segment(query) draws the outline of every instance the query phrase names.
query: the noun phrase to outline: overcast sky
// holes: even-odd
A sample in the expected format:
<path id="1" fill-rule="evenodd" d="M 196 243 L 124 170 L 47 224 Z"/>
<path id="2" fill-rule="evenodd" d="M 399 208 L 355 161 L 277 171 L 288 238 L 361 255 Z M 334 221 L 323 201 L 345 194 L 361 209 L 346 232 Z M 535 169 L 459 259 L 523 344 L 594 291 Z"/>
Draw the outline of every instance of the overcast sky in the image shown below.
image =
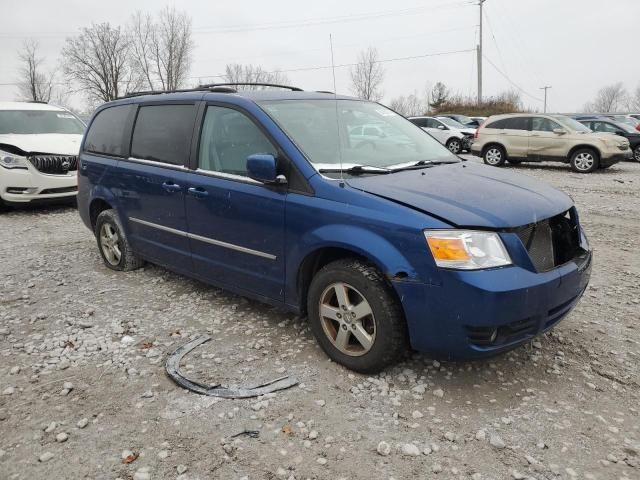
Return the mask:
<path id="1" fill-rule="evenodd" d="M 2 29 L 0 33 L 0 100 L 15 100 L 17 95 L 17 52 L 26 38 L 34 37 L 39 43 L 41 55 L 46 58 L 48 68 L 59 68 L 59 55 L 66 39 L 94 21 L 125 25 L 135 10 L 155 12 L 164 5 L 174 5 L 192 15 L 195 46 L 190 82 L 215 80 L 227 63 L 257 63 L 269 70 L 293 70 L 330 65 L 329 34 L 333 35 L 336 65 L 354 63 L 359 51 L 369 46 L 376 46 L 382 59 L 423 56 L 418 58 L 385 62 L 384 100 L 416 92 L 421 93 L 438 81 L 443 81 L 452 91 L 476 96 L 476 53 L 472 51 L 434 56 L 427 55 L 475 49 L 478 39 L 478 8 L 473 0 L 331 0 L 304 2 L 291 0 L 247 1 L 198 0 L 162 3 L 155 0 L 114 0 L 95 2 L 60 0 L 2 0 Z M 640 0 L 487 0 L 485 4 L 485 31 L 484 94 L 491 95 L 509 88 L 520 88 L 525 106 L 542 109 L 542 85 L 551 85 L 548 108 L 553 111 L 576 111 L 593 98 L 600 86 L 622 81 L 630 91 L 640 86 L 639 38 Z M 331 69 L 287 72 L 290 83 L 309 90 L 333 90 Z M 349 68 L 336 68 L 338 93 L 350 93 Z"/>

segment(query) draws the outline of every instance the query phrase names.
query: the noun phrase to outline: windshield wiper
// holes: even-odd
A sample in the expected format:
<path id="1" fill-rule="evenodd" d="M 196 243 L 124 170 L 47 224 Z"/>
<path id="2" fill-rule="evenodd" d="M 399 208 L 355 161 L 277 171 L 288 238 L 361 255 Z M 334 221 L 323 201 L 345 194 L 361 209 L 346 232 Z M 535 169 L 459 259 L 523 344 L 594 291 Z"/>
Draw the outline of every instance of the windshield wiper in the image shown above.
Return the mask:
<path id="1" fill-rule="evenodd" d="M 414 170 L 428 168 L 438 165 L 444 164 L 459 163 L 456 161 L 432 160 L 418 160 L 420 161 L 400 164 L 390 166 L 392 172 L 395 172 L 409 170 Z"/>
<path id="2" fill-rule="evenodd" d="M 321 173 L 337 173 L 341 172 L 353 175 L 366 174 L 387 174 L 392 172 L 392 170 L 386 168 L 380 167 L 360 165 L 354 165 L 347 168 L 322 168 L 318 170 Z"/>

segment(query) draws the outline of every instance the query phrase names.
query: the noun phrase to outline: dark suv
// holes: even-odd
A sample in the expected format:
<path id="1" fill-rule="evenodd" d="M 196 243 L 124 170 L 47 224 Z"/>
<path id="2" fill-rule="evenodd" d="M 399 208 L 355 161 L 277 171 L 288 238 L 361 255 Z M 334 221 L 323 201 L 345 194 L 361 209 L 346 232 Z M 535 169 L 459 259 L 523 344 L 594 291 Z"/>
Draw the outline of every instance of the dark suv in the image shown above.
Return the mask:
<path id="1" fill-rule="evenodd" d="M 594 116 L 592 117 L 584 117 L 578 118 L 578 121 L 590 129 L 595 132 L 603 132 L 618 135 L 629 140 L 631 150 L 633 151 L 633 158 L 640 163 L 640 132 L 627 124 L 614 121 L 607 117 Z"/>
<path id="2" fill-rule="evenodd" d="M 460 160 L 420 128 L 380 104 L 324 93 L 304 92 L 297 89 L 243 92 L 219 84 L 182 92 L 131 96 L 101 106 L 92 117 L 80 154 L 78 208 L 84 222 L 94 233 L 106 267 L 116 270 L 132 270 L 147 261 L 255 299 L 308 315 L 310 326 L 323 349 L 334 360 L 360 372 L 375 372 L 390 363 L 410 346 L 447 358 L 472 358 L 507 350 L 552 328 L 574 308 L 588 284 L 592 254 L 570 197 L 526 176 Z M 358 127 L 368 125 L 386 133 L 363 142 Z"/>

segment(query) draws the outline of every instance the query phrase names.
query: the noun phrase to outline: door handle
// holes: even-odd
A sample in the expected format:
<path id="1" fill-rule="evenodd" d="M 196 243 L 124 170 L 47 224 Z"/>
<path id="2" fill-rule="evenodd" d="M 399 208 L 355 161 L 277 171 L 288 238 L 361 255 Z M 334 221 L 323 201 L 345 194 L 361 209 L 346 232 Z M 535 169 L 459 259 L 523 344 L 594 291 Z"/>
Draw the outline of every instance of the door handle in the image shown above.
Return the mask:
<path id="1" fill-rule="evenodd" d="M 181 186 L 171 181 L 167 181 L 162 184 L 162 188 L 166 191 L 170 193 L 176 192 L 181 190 Z"/>
<path id="2" fill-rule="evenodd" d="M 531 134 L 531 137 L 539 137 L 542 135 L 536 134 Z"/>
<path id="3" fill-rule="evenodd" d="M 188 193 L 197 198 L 204 198 L 208 196 L 208 192 L 201 187 L 192 187 L 188 188 Z"/>

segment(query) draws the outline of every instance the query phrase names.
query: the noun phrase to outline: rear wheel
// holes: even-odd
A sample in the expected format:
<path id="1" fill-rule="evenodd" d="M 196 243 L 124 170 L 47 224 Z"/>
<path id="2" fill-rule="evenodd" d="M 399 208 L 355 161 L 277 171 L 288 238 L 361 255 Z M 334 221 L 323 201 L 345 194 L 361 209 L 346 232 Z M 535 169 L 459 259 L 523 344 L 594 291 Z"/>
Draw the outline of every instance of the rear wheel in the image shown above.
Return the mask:
<path id="1" fill-rule="evenodd" d="M 451 138 L 446 142 L 446 146 L 452 153 L 457 154 L 461 152 L 462 150 L 462 143 L 460 139 L 456 138 Z"/>
<path id="2" fill-rule="evenodd" d="M 375 267 L 357 259 L 343 259 L 328 264 L 316 274 L 311 283 L 307 300 L 310 326 L 320 345 L 330 358 L 352 370 L 363 373 L 375 373 L 394 362 L 402 352 L 406 350 L 407 340 L 406 325 L 402 311 L 391 287 Z"/>
<path id="3" fill-rule="evenodd" d="M 503 148 L 499 146 L 495 145 L 491 145 L 484 151 L 483 157 L 484 163 L 491 166 L 495 166 L 499 167 L 504 165 L 506 160 L 506 154 Z"/>
<path id="4" fill-rule="evenodd" d="M 570 162 L 571 168 L 575 171 L 581 173 L 590 173 L 597 169 L 599 165 L 599 161 L 597 153 L 591 149 L 586 148 L 577 150 L 571 155 Z"/>
<path id="5" fill-rule="evenodd" d="M 640 145 L 639 145 L 637 146 L 636 146 L 633 152 L 634 159 L 638 162 L 640 162 Z"/>
<path id="6" fill-rule="evenodd" d="M 114 270 L 121 271 L 127 271 L 136 269 L 141 267 L 144 263 L 133 251 L 121 225 L 120 221 L 116 213 L 112 208 L 101 212 L 97 217 L 95 229 L 95 233 L 100 253 L 106 266 Z"/>

